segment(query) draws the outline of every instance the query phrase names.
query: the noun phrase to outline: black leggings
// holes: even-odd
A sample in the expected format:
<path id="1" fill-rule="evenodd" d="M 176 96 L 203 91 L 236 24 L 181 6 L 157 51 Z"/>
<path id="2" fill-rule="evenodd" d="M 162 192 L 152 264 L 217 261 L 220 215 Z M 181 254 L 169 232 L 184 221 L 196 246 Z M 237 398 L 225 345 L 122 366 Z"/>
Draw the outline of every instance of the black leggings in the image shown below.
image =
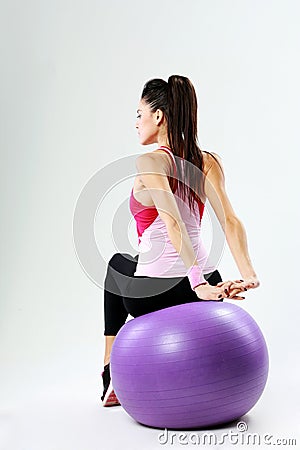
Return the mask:
<path id="1" fill-rule="evenodd" d="M 104 318 L 105 322 L 104 331 L 104 335 L 115 336 L 123 325 L 124 325 L 129 314 L 135 318 L 142 315 L 165 308 L 185 303 L 197 301 L 207 301 L 199 299 L 196 293 L 192 290 L 187 276 L 182 277 L 166 278 L 139 276 L 134 276 L 138 258 L 138 254 L 134 257 L 126 253 L 115 253 L 109 261 L 104 286 Z M 203 275 L 210 285 L 216 286 L 222 279 L 218 270 Z"/>

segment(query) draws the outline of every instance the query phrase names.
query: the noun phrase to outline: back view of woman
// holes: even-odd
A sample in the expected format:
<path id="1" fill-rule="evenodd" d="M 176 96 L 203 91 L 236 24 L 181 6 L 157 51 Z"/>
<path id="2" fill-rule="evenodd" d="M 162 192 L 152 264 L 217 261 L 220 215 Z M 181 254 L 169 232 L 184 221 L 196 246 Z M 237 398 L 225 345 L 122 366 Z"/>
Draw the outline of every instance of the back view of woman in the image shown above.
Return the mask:
<path id="1" fill-rule="evenodd" d="M 109 364 L 112 345 L 116 335 L 125 322 L 129 314 L 135 317 L 154 311 L 176 305 L 196 301 L 223 301 L 223 297 L 239 300 L 245 298 L 238 295 L 241 291 L 258 287 L 260 283 L 253 268 L 248 254 L 246 234 L 241 220 L 236 216 L 225 190 L 225 181 L 223 165 L 218 155 L 202 151 L 197 142 L 197 100 L 194 88 L 190 80 L 184 76 L 172 75 L 167 81 L 160 79 L 152 79 L 145 84 L 138 107 L 136 125 L 141 146 L 157 143 L 158 148 L 136 158 L 137 175 L 130 196 L 130 210 L 136 222 L 139 252 L 135 257 L 125 253 L 117 253 L 113 255 L 108 264 L 104 287 L 105 349 L 103 378 L 103 393 L 101 398 L 104 406 L 119 405 L 111 384 Z M 210 265 L 207 253 L 201 238 L 201 222 L 207 198 L 213 208 L 225 234 L 227 242 L 243 279 L 223 281 L 219 272 L 214 265 Z"/>

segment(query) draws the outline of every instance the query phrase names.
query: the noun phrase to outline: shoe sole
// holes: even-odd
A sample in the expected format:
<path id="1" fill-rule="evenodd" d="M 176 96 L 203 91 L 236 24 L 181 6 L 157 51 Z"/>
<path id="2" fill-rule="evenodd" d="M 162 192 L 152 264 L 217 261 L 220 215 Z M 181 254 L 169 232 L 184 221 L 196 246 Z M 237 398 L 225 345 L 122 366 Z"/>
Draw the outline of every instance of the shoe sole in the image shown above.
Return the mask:
<path id="1" fill-rule="evenodd" d="M 112 383 L 110 382 L 109 386 L 102 402 L 103 406 L 106 407 L 111 406 L 115 406 L 120 405 L 120 403 L 112 387 Z"/>

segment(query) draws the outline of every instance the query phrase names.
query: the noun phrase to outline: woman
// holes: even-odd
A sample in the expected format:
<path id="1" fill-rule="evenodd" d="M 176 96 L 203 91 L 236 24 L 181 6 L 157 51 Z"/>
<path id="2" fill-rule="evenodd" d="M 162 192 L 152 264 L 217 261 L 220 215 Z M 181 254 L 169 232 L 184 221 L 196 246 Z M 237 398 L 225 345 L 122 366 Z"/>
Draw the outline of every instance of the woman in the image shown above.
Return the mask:
<path id="1" fill-rule="evenodd" d="M 197 144 L 197 101 L 194 87 L 188 78 L 177 75 L 169 76 L 168 82 L 161 79 L 153 79 L 145 84 L 139 104 L 136 126 L 141 144 L 146 145 L 157 143 L 160 148 L 140 156 L 135 160 L 138 173 L 131 193 L 130 208 L 136 221 L 140 253 L 133 258 L 130 254 L 115 253 L 109 262 L 104 286 L 105 346 L 102 401 L 104 406 L 119 405 L 111 384 L 109 365 L 111 349 L 115 336 L 130 314 L 135 317 L 163 308 L 194 301 L 223 301 L 223 297 L 239 300 L 246 298 L 238 295 L 242 291 L 258 287 L 260 283 L 257 277 L 248 255 L 246 234 L 243 226 L 233 209 L 226 193 L 224 173 L 221 161 L 218 155 L 200 150 Z M 223 282 L 219 272 L 215 267 L 207 265 L 207 254 L 199 235 L 200 225 L 206 199 L 210 202 L 223 229 L 230 249 L 243 279 Z"/>

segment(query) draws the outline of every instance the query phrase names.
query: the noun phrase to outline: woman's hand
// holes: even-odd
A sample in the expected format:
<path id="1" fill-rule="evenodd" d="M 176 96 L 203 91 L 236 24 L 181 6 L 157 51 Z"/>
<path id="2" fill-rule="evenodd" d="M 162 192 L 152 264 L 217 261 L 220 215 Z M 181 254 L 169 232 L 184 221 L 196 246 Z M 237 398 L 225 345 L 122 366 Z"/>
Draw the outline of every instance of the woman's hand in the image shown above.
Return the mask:
<path id="1" fill-rule="evenodd" d="M 256 288 L 260 286 L 260 282 L 256 276 L 251 276 L 253 277 L 249 277 L 244 280 L 227 281 L 225 282 L 223 281 L 218 283 L 217 286 L 223 288 L 225 293 L 226 298 L 235 299 L 236 299 L 236 294 L 240 293 L 242 291 L 247 291 L 248 289 L 252 289 Z"/>
<path id="2" fill-rule="evenodd" d="M 220 301 L 220 299 L 226 297 L 226 295 L 225 290 L 223 286 L 220 287 L 211 285 L 207 282 L 206 284 L 202 284 L 198 286 L 195 288 L 195 292 L 200 299 L 205 300 L 213 300 Z M 240 297 L 236 295 L 233 299 L 241 300 L 245 298 L 244 297 Z"/>

